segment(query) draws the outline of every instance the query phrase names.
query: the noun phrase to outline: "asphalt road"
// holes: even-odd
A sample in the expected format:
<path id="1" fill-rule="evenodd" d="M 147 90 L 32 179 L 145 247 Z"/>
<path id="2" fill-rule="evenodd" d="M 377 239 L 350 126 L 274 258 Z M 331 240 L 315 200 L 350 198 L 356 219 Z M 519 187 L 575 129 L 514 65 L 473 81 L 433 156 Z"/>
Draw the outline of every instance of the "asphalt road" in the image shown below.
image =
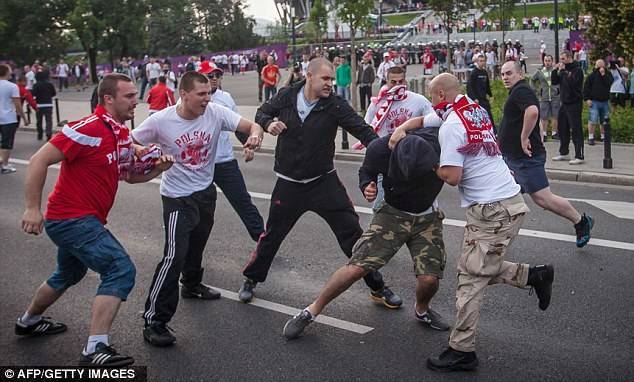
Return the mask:
<path id="1" fill-rule="evenodd" d="M 532 264 L 552 262 L 556 269 L 552 306 L 545 312 L 539 311 L 535 295 L 504 285 L 487 289 L 478 335 L 479 370 L 473 373 L 437 374 L 424 367 L 426 358 L 446 348 L 447 333 L 429 330 L 413 319 L 414 279 L 410 256 L 404 249 L 383 269 L 388 284 L 406 301 L 401 309 L 393 312 L 369 301 L 367 287 L 359 282 L 327 308 L 324 315 L 374 328 L 364 335 L 315 322 L 298 341 L 286 341 L 280 333 L 289 315 L 266 308 L 243 304 L 227 298 L 208 302 L 182 300 L 171 325 L 178 340 L 173 348 L 154 348 L 143 342 L 141 313 L 156 263 L 162 257 L 163 235 L 158 184 L 122 185 L 109 220 L 109 228 L 126 247 L 138 268 L 136 285 L 128 301 L 123 304 L 110 337 L 118 351 L 135 356 L 137 365 L 148 365 L 149 381 L 279 381 L 302 380 L 344 381 L 418 381 L 422 380 L 481 381 L 628 381 L 633 373 L 634 294 L 631 289 L 634 251 L 613 248 L 612 241 L 633 244 L 634 220 L 618 218 L 586 203 L 573 203 L 597 219 L 593 237 L 608 240 L 602 245 L 591 245 L 579 250 L 572 243 L 550 238 L 551 234 L 574 235 L 570 224 L 530 203 L 531 211 L 523 228 L 542 232 L 541 237 L 519 236 L 507 258 Z M 47 338 L 17 338 L 13 333 L 14 320 L 23 313 L 35 288 L 55 269 L 55 247 L 45 234 L 38 237 L 21 234 L 19 226 L 23 208 L 23 187 L 26 165 L 17 162 L 18 173 L 0 176 L 0 268 L 2 272 L 0 279 L 0 365 L 75 365 L 87 337 L 91 304 L 99 279 L 92 272 L 46 313 L 70 326 L 67 333 Z M 312 301 L 330 274 L 346 261 L 327 225 L 316 214 L 308 213 L 298 223 L 280 249 L 268 279 L 255 290 L 259 299 L 299 309 Z M 224 196 L 219 196 L 215 224 L 203 260 L 205 283 L 235 292 L 242 282 L 241 270 L 254 246 Z M 463 229 L 446 224 L 444 234 L 448 254 L 447 271 L 432 305 L 450 322 L 454 322 L 455 270 Z M 632 188 L 553 182 L 552 189 L 564 197 L 634 203 Z M 240 163 L 250 191 L 269 195 L 275 182 L 271 155 L 259 155 L 253 163 Z M 369 207 L 356 187 L 358 163 L 336 162 L 338 173 L 356 206 Z M 446 186 L 439 199 L 448 219 L 465 220 L 456 189 Z M 13 158 L 26 160 L 39 146 L 32 132 L 19 132 Z M 253 200 L 265 218 L 268 212 L 268 200 L 258 197 Z M 45 191 L 50 192 L 59 170 L 50 169 Z M 368 225 L 370 214 L 360 213 L 362 226 Z"/>

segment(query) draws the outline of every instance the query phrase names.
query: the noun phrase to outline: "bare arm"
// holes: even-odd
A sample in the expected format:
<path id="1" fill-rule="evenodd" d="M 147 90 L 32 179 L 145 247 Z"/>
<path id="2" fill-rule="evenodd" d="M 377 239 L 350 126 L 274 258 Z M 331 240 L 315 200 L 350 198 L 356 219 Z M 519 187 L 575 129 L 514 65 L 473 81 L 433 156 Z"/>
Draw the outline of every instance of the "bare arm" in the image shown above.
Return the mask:
<path id="1" fill-rule="evenodd" d="M 41 212 L 41 207 L 42 191 L 46 180 L 48 167 L 65 159 L 63 153 L 57 148 L 49 143 L 47 143 L 31 157 L 27 170 L 25 184 L 25 210 L 22 220 L 22 228 L 26 233 L 38 235 L 43 229 L 43 216 Z"/>
<path id="2" fill-rule="evenodd" d="M 155 167 L 147 174 L 130 174 L 127 179 L 125 179 L 126 182 L 131 184 L 147 182 L 152 179 L 153 179 L 163 172 L 169 169 L 173 164 L 175 160 L 172 155 L 165 155 L 157 159 L 155 163 Z"/>
<path id="3" fill-rule="evenodd" d="M 537 106 L 531 105 L 525 110 L 524 114 L 523 125 L 521 133 L 521 140 L 522 148 L 525 154 L 532 157 L 531 147 L 529 137 L 531 133 L 535 127 L 537 120 L 539 116 L 539 112 Z"/>
<path id="4" fill-rule="evenodd" d="M 12 98 L 13 102 L 14 102 L 15 108 L 17 112 L 20 116 L 22 120 L 23 122 L 24 120 L 24 126 L 27 126 L 28 124 L 27 118 L 26 118 L 21 101 L 19 97 L 17 98 Z"/>
<path id="5" fill-rule="evenodd" d="M 459 166 L 442 166 L 444 167 L 439 167 L 436 171 L 437 176 L 442 180 L 448 184 L 452 186 L 457 186 L 460 182 L 462 175 L 463 168 Z"/>
<path id="6" fill-rule="evenodd" d="M 249 136 L 243 146 L 244 150 L 245 161 L 249 161 L 253 159 L 255 151 L 259 150 L 262 144 L 264 131 L 260 125 L 256 123 L 243 118 L 241 118 L 236 131 L 246 134 Z"/>

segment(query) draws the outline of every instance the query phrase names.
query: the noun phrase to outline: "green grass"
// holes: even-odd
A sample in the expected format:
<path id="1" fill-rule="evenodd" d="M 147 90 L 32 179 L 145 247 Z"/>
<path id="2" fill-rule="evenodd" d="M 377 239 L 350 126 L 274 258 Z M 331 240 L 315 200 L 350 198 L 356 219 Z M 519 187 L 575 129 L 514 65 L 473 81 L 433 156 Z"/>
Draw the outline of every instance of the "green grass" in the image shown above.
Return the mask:
<path id="1" fill-rule="evenodd" d="M 406 25 L 421 13 L 409 13 L 407 14 L 403 14 L 383 15 L 382 18 L 390 25 L 395 26 L 399 26 Z"/>
<path id="2" fill-rule="evenodd" d="M 536 16 L 541 17 L 545 16 L 549 17 L 554 15 L 554 6 L 551 2 L 550 4 L 527 4 L 526 10 L 527 10 L 526 16 L 530 18 Z M 514 9 L 513 15 L 516 19 L 517 23 L 521 25 L 522 19 L 524 16 L 524 5 L 520 4 L 515 6 L 515 11 Z M 563 11 L 562 7 L 563 1 L 559 5 L 559 14 L 563 17 L 562 11 Z M 497 14 L 494 11 L 493 14 Z M 493 15 L 490 16 L 493 17 Z"/>

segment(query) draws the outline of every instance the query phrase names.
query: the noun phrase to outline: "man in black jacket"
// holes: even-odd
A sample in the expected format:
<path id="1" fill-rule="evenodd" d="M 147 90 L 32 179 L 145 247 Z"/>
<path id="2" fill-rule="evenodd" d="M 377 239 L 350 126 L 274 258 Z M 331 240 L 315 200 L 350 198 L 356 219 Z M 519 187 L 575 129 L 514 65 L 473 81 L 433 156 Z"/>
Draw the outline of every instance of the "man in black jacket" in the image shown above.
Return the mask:
<path id="1" fill-rule="evenodd" d="M 575 151 L 575 158 L 568 163 L 572 165 L 577 165 L 585 163 L 584 158 L 584 142 L 581 118 L 583 105 L 582 88 L 583 86 L 584 74 L 578 62 L 574 61 L 571 51 L 562 51 L 561 56 L 562 62 L 558 63 L 551 75 L 552 85 L 560 85 L 561 105 L 558 117 L 558 129 L 560 137 L 560 142 L 559 155 L 553 158 L 554 161 L 564 161 L 569 160 L 569 147 L 571 135 Z"/>
<path id="2" fill-rule="evenodd" d="M 596 61 L 594 70 L 587 78 L 584 85 L 583 94 L 583 98 L 586 102 L 589 108 L 588 135 L 588 144 L 591 146 L 595 145 L 594 132 L 598 123 L 600 125 L 601 141 L 604 137 L 604 129 L 602 123 L 604 119 L 608 117 L 609 113 L 609 106 L 610 90 L 613 80 L 613 76 L 605 67 L 605 62 L 600 59 Z"/>
<path id="3" fill-rule="evenodd" d="M 51 139 L 53 132 L 52 111 L 53 113 L 53 99 L 56 95 L 56 91 L 54 85 L 49 82 L 49 73 L 44 71 L 36 73 L 35 77 L 37 81 L 33 87 L 31 92 L 37 103 L 36 119 L 37 135 L 37 140 L 42 140 L 44 131 L 43 126 L 43 120 L 45 121 L 46 125 L 45 129 L 47 140 Z"/>
<path id="4" fill-rule="evenodd" d="M 439 161 L 440 147 L 438 140 L 438 128 L 425 127 L 417 129 L 398 142 L 394 150 L 388 148 L 389 136 L 384 136 L 372 142 L 368 147 L 363 164 L 359 171 L 359 186 L 367 201 L 373 202 L 377 196 L 377 178 L 379 173 L 383 174 L 383 183 L 385 187 L 385 199 L 364 234 L 354 247 L 352 259 L 334 273 L 323 288 L 316 300 L 287 322 L 282 332 L 287 339 L 297 339 L 304 330 L 329 303 L 365 275 L 386 265 L 405 243 L 409 249 L 417 278 L 415 318 L 435 330 L 445 331 L 451 328 L 429 305 L 439 286 L 439 279 L 443 276 L 446 256 L 442 234 L 443 213 L 438 209 L 436 199 L 444 183 L 438 178 L 433 169 Z"/>
<path id="5" fill-rule="evenodd" d="M 331 94 L 335 72 L 333 65 L 324 58 L 315 58 L 308 65 L 306 80 L 281 89 L 279 93 L 260 107 L 256 115 L 256 122 L 272 135 L 277 136 L 274 171 L 278 178 L 272 194 L 266 230 L 261 236 L 254 251 L 242 272 L 246 278 L 239 292 L 239 299 L 244 302 L 251 301 L 256 283 L 265 281 L 272 262 L 282 242 L 299 218 L 307 211 L 313 211 L 324 219 L 332 229 L 341 248 L 349 258 L 352 254 L 352 248 L 362 233 L 358 217 L 342 183 L 337 176 L 333 162 L 337 132 L 339 125 L 358 139 L 366 146 L 378 136 L 342 98 Z M 363 278 L 371 290 L 371 298 L 391 308 L 398 308 L 403 302 L 386 287 L 379 272 L 373 271 Z"/>
<path id="6" fill-rule="evenodd" d="M 486 96 L 493 97 L 492 95 L 488 73 L 486 69 L 486 56 L 482 54 L 476 58 L 476 66 L 471 73 L 467 82 L 467 93 L 469 97 L 474 100 L 486 110 L 492 123 L 493 123 L 494 130 L 497 135 L 497 130 L 495 126 L 490 104 Z"/>

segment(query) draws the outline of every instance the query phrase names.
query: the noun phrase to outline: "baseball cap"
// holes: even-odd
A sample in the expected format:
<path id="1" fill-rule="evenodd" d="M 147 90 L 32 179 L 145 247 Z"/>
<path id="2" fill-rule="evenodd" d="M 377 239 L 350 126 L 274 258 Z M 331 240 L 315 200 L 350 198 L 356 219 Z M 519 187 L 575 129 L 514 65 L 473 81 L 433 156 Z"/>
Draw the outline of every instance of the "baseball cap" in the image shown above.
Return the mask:
<path id="1" fill-rule="evenodd" d="M 390 57 L 390 53 L 389 52 L 385 52 L 384 54 L 383 52 L 383 57 Z"/>
<path id="2" fill-rule="evenodd" d="M 219 71 L 222 72 L 222 69 L 221 69 L 214 64 L 208 61 L 203 61 L 199 70 L 199 73 L 204 74 L 209 74 L 215 71 Z"/>

